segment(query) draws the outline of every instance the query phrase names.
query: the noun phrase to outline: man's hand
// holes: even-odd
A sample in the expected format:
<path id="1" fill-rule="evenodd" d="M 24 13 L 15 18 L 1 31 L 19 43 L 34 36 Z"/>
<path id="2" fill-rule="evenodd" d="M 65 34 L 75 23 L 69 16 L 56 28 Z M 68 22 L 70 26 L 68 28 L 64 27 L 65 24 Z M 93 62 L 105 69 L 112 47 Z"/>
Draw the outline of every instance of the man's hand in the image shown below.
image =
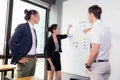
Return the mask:
<path id="1" fill-rule="evenodd" d="M 85 66 L 89 72 L 90 70 L 91 72 L 91 66 L 86 63 Z"/>
<path id="2" fill-rule="evenodd" d="M 27 64 L 29 60 L 30 59 L 26 57 L 24 57 L 22 58 L 17 62 L 24 64 Z"/>
<path id="3" fill-rule="evenodd" d="M 91 29 L 92 28 L 87 28 L 82 31 L 85 33 L 86 33 L 90 31 Z"/>

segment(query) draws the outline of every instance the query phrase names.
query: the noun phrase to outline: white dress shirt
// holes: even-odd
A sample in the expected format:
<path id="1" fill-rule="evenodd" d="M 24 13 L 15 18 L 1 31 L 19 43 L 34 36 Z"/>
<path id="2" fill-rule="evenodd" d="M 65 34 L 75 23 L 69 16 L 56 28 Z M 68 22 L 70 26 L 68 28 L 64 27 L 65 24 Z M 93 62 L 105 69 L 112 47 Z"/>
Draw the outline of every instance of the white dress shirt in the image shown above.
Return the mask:
<path id="1" fill-rule="evenodd" d="M 28 22 L 31 30 L 32 36 L 32 46 L 30 50 L 27 55 L 35 55 L 36 53 L 36 36 L 34 30 L 34 28 L 30 22 Z"/>
<path id="2" fill-rule="evenodd" d="M 100 44 L 99 54 L 98 55 L 96 59 L 97 60 L 109 60 L 109 56 L 111 45 L 111 33 L 109 27 L 108 27 L 100 20 L 96 20 L 98 21 L 94 22 L 93 27 L 91 31 L 91 35 L 90 40 L 91 43 Z"/>

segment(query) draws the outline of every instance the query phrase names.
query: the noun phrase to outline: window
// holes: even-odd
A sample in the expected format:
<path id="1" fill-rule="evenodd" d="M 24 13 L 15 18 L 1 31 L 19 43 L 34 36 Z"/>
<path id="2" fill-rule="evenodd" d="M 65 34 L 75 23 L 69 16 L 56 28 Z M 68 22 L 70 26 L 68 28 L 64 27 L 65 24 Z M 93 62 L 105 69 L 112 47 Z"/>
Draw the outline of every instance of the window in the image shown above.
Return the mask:
<path id="1" fill-rule="evenodd" d="M 4 43 L 5 36 L 5 32 L 6 24 L 5 26 L 6 22 L 6 18 L 7 8 L 7 0 L 0 0 L 0 65 L 2 65 L 3 60 L 2 56 L 3 58 L 3 54 L 4 50 L 3 52 L 4 48 L 4 45 L 5 41 Z M 0 80 L 1 78 L 1 71 L 0 73 Z"/>
<path id="2" fill-rule="evenodd" d="M 7 0 L 0 0 L 0 55 L 3 55 L 4 42 L 5 34 L 5 28 L 6 24 L 5 26 L 6 22 L 6 18 L 7 4 Z M 1 63 L 1 62 L 0 61 L 0 63 Z"/>

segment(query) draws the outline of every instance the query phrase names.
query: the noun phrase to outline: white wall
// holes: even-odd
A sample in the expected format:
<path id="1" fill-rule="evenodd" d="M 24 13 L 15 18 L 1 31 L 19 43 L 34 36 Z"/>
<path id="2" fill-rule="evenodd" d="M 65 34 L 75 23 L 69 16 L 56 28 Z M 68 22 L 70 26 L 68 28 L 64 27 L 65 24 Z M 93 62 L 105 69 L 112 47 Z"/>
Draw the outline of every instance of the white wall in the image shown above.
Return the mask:
<path id="1" fill-rule="evenodd" d="M 87 15 L 88 7 L 89 7 L 94 4 L 96 4 L 102 7 L 103 11 L 102 18 L 105 23 L 111 28 L 112 34 L 112 46 L 110 55 L 111 67 L 111 73 L 110 80 L 119 80 L 120 78 L 119 73 L 120 75 L 120 53 L 119 55 L 120 51 L 120 33 L 119 29 L 120 25 L 119 18 L 120 20 L 120 7 L 119 5 L 120 1 L 118 0 L 68 0 L 63 3 L 63 5 L 62 28 L 62 30 L 63 34 L 66 30 L 66 26 L 70 23 L 72 23 L 74 25 L 78 24 L 80 25 L 76 25 L 79 26 L 81 25 L 78 23 L 86 21 L 88 21 L 87 19 Z M 81 49 L 80 45 L 82 44 L 81 40 L 80 43 L 77 48 L 73 48 L 73 45 L 75 45 L 71 43 L 71 39 L 69 38 L 65 40 L 63 40 L 62 48 L 63 46 L 62 61 L 62 68 L 63 72 L 66 72 L 80 75 L 84 76 L 88 76 L 88 75 L 85 70 L 84 65 L 84 64 L 86 61 L 87 57 L 89 53 L 89 49 L 85 51 Z M 86 38 L 83 36 L 79 37 L 82 38 Z M 76 28 L 75 26 L 74 28 Z"/>
<path id="2" fill-rule="evenodd" d="M 54 24 L 59 24 L 57 25 L 61 26 L 61 10 L 62 4 L 62 0 L 56 0 L 56 3 L 50 7 L 49 20 L 49 25 Z"/>

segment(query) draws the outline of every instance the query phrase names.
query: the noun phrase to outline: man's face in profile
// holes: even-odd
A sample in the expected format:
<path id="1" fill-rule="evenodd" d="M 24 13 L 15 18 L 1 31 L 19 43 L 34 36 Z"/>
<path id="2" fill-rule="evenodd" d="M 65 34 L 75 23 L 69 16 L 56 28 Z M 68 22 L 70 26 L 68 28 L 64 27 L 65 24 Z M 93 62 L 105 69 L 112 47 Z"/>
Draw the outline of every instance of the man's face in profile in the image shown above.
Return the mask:
<path id="1" fill-rule="evenodd" d="M 90 23 L 93 23 L 93 19 L 92 21 L 93 17 L 93 13 L 88 13 L 88 19 Z"/>

